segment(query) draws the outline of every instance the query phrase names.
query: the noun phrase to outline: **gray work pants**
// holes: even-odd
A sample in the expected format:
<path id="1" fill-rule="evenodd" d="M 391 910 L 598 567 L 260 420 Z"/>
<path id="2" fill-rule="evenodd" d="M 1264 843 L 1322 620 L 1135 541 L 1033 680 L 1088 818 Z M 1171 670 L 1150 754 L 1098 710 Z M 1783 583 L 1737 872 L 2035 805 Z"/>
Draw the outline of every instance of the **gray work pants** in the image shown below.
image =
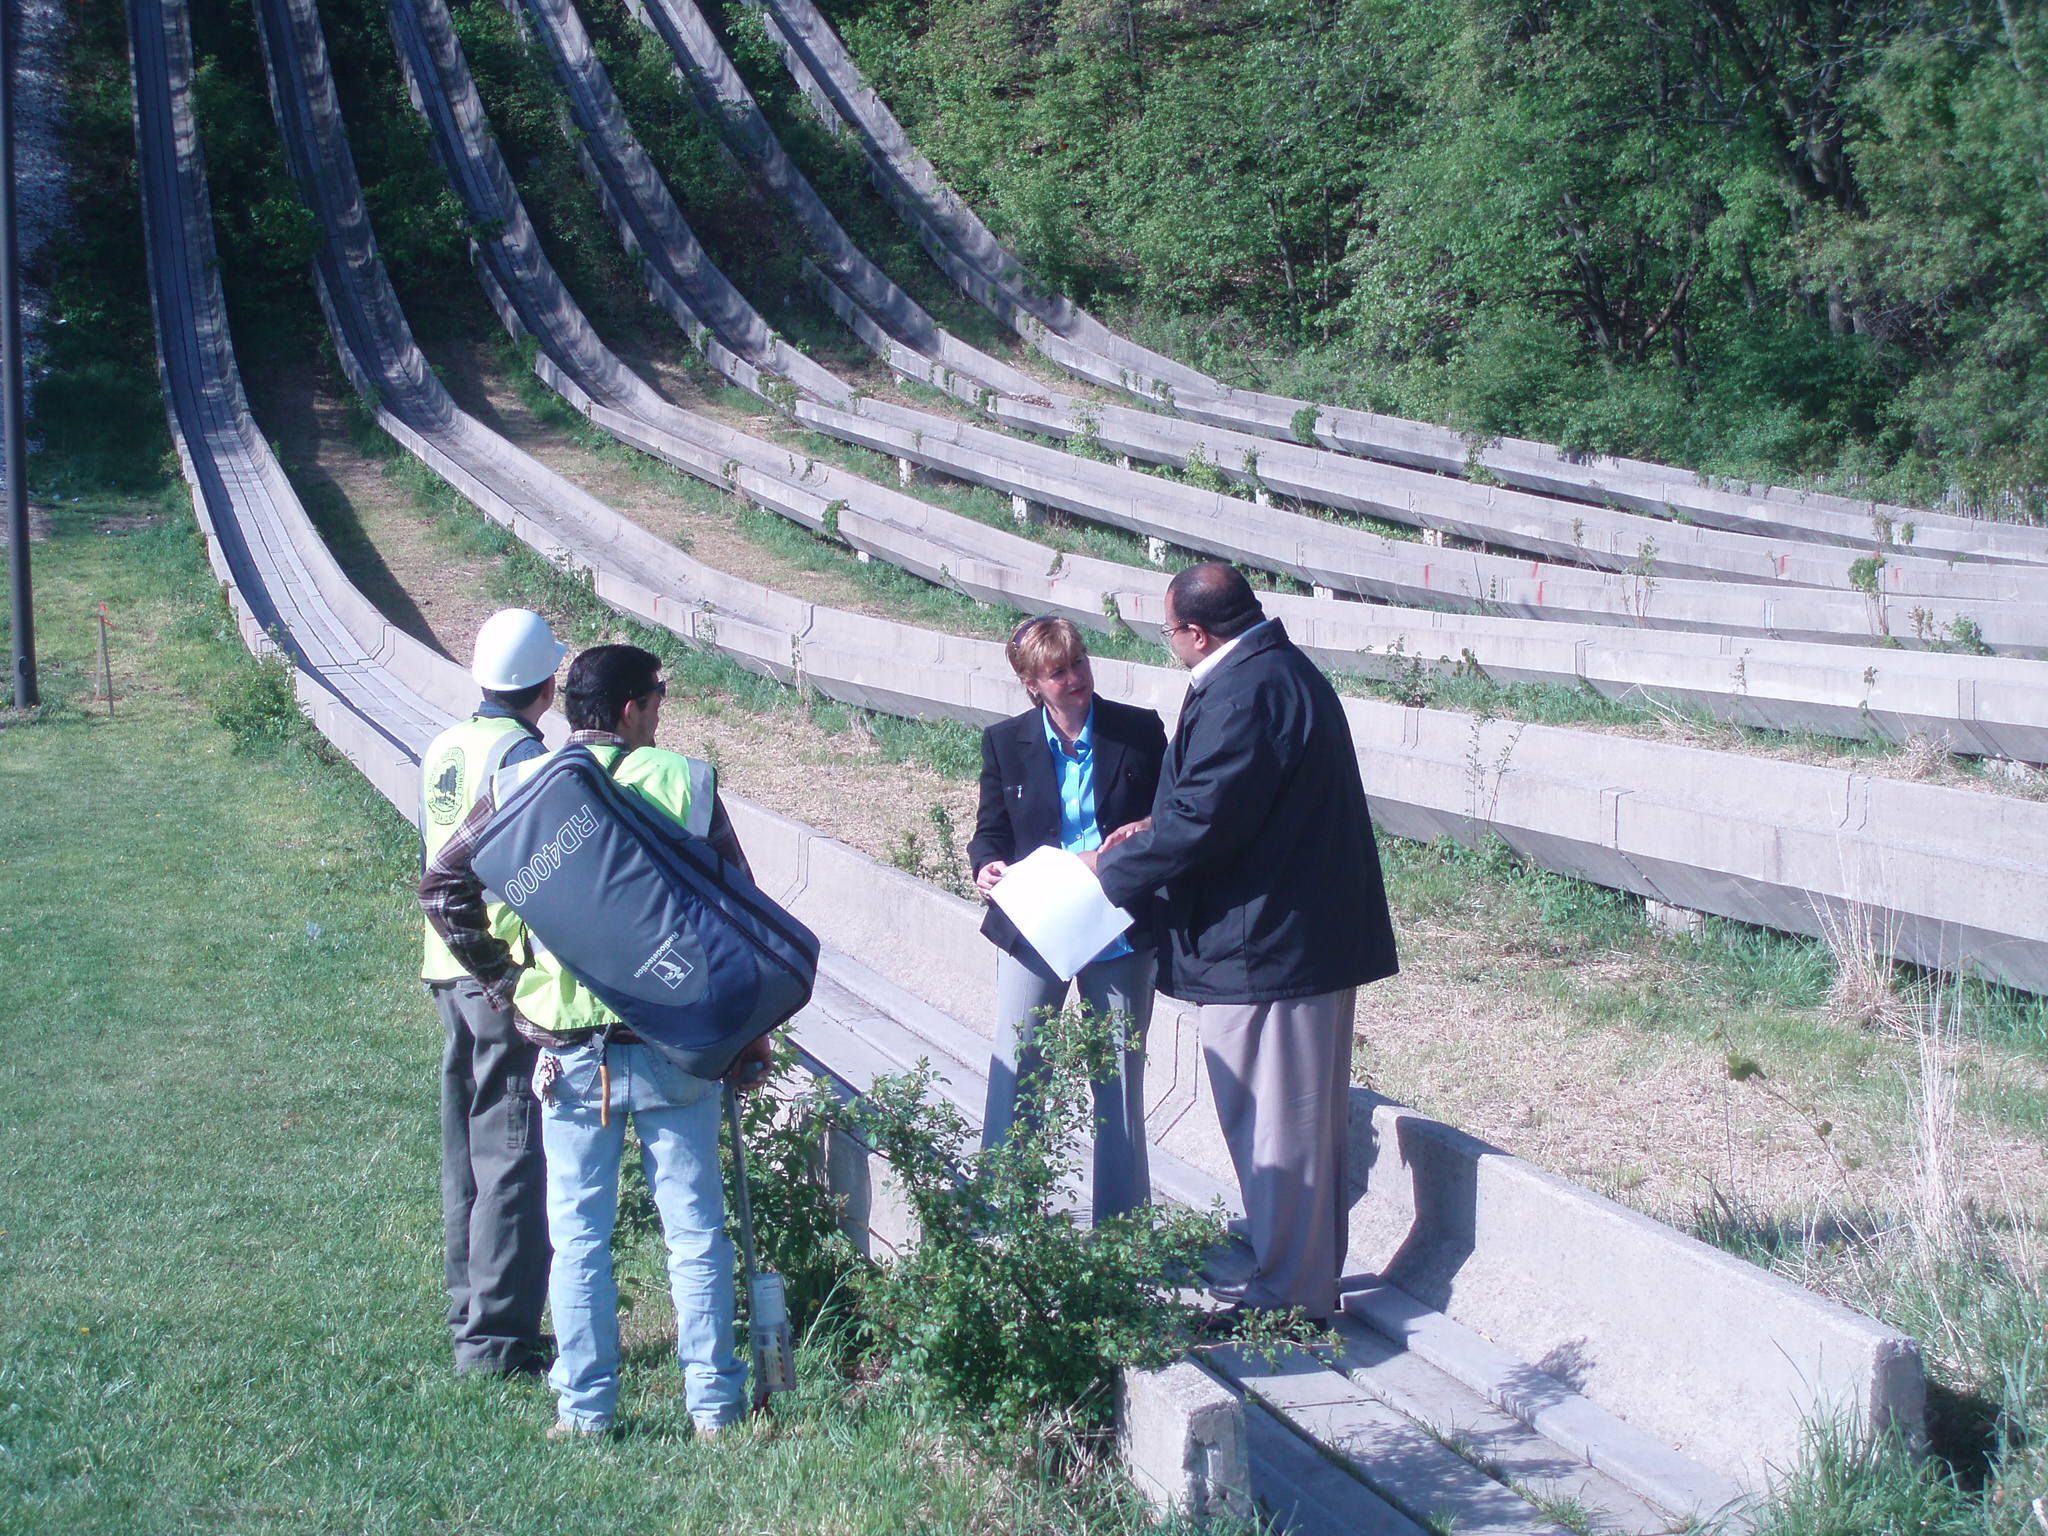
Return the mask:
<path id="1" fill-rule="evenodd" d="M 544 1160 L 532 1080 L 538 1049 L 518 1035 L 510 1015 L 494 1007 L 473 979 L 430 984 L 445 1036 L 441 1078 L 442 1184 L 448 1317 L 457 1371 L 516 1371 L 538 1360 L 542 1352 L 541 1323 L 550 1257 L 546 1223 Z"/>
<path id="2" fill-rule="evenodd" d="M 1221 1127 L 1240 1184 L 1255 1267 L 1241 1297 L 1247 1306 L 1282 1309 L 1299 1306 L 1311 1319 L 1329 1318 L 1337 1308 L 1337 1282 L 1348 1246 L 1347 1156 L 1350 1070 L 1356 988 L 1304 998 L 1245 1005 L 1202 1004 L 1198 1009 L 1199 1029 Z"/>
<path id="3" fill-rule="evenodd" d="M 1003 1143 L 1015 1122 L 1036 1123 L 1031 1083 L 1043 1070 L 1043 1058 L 1033 1040 L 1044 1009 L 1061 1007 L 1072 984 L 1098 1016 L 1121 1012 L 1129 1017 L 1120 1072 L 1094 1082 L 1093 1219 L 1096 1223 L 1146 1204 L 1150 1187 L 1144 1120 L 1145 1035 L 1152 1009 L 1156 955 L 1144 948 L 1129 955 L 1086 965 L 1071 984 L 1060 979 L 1034 952 L 1025 959 L 999 954 L 997 996 L 998 1034 L 990 1065 L 982 1144 L 984 1149 Z"/>

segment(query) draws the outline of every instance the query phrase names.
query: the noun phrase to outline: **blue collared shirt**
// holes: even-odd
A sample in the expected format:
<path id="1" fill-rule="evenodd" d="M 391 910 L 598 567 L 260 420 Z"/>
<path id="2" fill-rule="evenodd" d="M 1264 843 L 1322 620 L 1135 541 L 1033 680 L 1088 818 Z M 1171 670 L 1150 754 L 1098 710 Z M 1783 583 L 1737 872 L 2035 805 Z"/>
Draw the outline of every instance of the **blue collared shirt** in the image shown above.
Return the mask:
<path id="1" fill-rule="evenodd" d="M 1094 784 L 1093 703 L 1069 750 L 1054 724 L 1049 710 L 1041 709 L 1042 724 L 1052 757 L 1060 804 L 1060 846 L 1067 851 L 1079 853 L 1099 848 L 1104 837 L 1098 822 Z M 1119 936 L 1094 958 L 1099 961 L 1118 958 L 1133 952 L 1129 943 Z"/>

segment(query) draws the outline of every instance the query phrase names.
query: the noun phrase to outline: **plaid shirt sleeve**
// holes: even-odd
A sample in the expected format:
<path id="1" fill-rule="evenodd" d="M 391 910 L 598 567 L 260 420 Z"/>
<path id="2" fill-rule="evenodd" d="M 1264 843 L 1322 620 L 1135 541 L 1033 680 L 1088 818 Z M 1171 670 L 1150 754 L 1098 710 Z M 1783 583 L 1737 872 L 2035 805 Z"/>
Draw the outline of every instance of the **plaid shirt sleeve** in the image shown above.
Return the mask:
<path id="1" fill-rule="evenodd" d="M 484 986 L 488 995 L 503 1008 L 510 1010 L 517 972 L 509 947 L 490 932 L 482 882 L 472 868 L 479 838 L 495 812 L 494 797 L 487 786 L 463 822 L 458 826 L 429 863 L 417 891 L 426 919 L 459 963 Z"/>

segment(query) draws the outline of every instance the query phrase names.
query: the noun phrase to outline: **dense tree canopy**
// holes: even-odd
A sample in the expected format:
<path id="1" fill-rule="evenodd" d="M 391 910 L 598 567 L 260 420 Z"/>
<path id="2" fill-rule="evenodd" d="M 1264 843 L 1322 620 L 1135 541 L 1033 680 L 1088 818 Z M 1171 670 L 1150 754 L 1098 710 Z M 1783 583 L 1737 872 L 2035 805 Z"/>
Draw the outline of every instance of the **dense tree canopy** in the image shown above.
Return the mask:
<path id="1" fill-rule="evenodd" d="M 2048 317 L 2048 20 L 2037 2 L 1965 0 L 837 0 L 833 12 L 858 56 L 940 166 L 1041 271 L 1200 362 L 1246 378 L 1503 431 L 1685 460 L 1719 472 L 1851 476 L 1895 494 L 2041 504 L 2048 479 Z"/>

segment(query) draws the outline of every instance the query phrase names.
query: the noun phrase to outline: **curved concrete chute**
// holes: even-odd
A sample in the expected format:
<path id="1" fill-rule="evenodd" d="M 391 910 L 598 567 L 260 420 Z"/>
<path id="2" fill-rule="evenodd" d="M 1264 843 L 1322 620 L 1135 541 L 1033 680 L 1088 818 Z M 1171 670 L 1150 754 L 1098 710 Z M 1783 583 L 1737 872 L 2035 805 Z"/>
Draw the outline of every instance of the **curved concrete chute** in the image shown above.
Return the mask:
<path id="1" fill-rule="evenodd" d="M 2048 655 L 2048 604 L 2016 602 L 1966 605 L 1947 599 L 1671 578 L 1649 547 L 1633 571 L 1611 573 L 1385 538 L 1356 528 L 1094 461 L 950 419 L 865 398 L 856 414 L 805 401 L 795 407 L 798 419 L 836 437 L 1088 519 L 1295 578 L 1316 587 L 1391 602 L 1654 628 L 1682 628 L 1868 645 L 1938 638 L 1954 626 L 1971 625 L 1993 648 L 2019 655 Z"/>
<path id="2" fill-rule="evenodd" d="M 599 398 L 626 408 L 653 409 L 660 397 L 601 345 L 543 253 L 538 238 L 497 147 L 444 6 L 419 5 L 397 0 L 388 8 L 393 35 L 413 99 L 433 131 L 434 148 L 471 218 L 474 250 L 495 283 L 499 298 L 513 306 L 519 327 Z M 770 397 L 771 374 L 802 375 L 807 385 L 844 399 L 844 388 L 800 354 L 773 338 L 766 343 L 773 366 L 733 358 L 728 372 L 755 393 Z"/>
<path id="3" fill-rule="evenodd" d="M 1876 556 L 1797 535 L 1781 536 L 1663 519 L 1356 457 L 1124 407 L 1054 398 L 1044 403 L 996 396 L 985 402 L 989 414 L 1010 430 L 1063 439 L 1078 435 L 1130 458 L 1184 469 L 1199 458 L 1225 480 L 1262 498 L 1269 493 L 1570 565 L 1621 573 L 1649 562 L 1672 578 L 1855 590 L 1976 604 L 2025 601 L 2043 589 L 2033 566 L 1956 561 L 1907 552 Z"/>
<path id="4" fill-rule="evenodd" d="M 1184 468 L 1199 457 L 1229 481 L 1342 511 L 1369 515 L 1553 561 L 1622 573 L 1653 560 L 1666 577 L 1809 586 L 1983 603 L 2024 599 L 2028 577 L 1981 562 L 1961 569 L 1951 559 L 1900 548 L 1866 522 L 1838 541 L 1797 529 L 1707 525 L 1471 481 L 1386 460 L 1371 464 L 1342 452 L 1241 430 L 1187 412 L 1177 417 L 1073 398 L 1010 370 L 977 352 L 962 361 L 959 344 L 915 307 L 907 323 L 887 323 L 900 294 L 877 295 L 886 279 L 859 254 L 788 157 L 693 0 L 647 0 L 637 13 L 667 41 L 703 113 L 832 256 L 830 273 L 813 268 L 806 274 L 827 304 L 892 370 L 944 390 L 1016 431 L 1061 438 L 1078 434 L 1130 458 Z M 790 60 L 800 79 L 811 79 L 804 47 L 792 45 Z M 575 59 L 557 49 L 557 69 L 573 82 Z M 567 11 L 566 0 L 527 0 L 534 10 Z M 633 193 L 616 181 L 604 191 L 608 204 Z M 579 121 L 591 133 L 596 115 L 578 107 Z M 774 30 L 779 12 L 761 13 Z"/>
<path id="5" fill-rule="evenodd" d="M 259 10 L 278 115 L 291 165 L 329 237 L 316 259 L 315 277 L 346 369 L 387 430 L 494 518 L 550 556 L 586 569 L 602 564 L 643 589 L 687 593 L 713 607 L 768 611 L 765 589 L 734 588 L 497 437 L 456 407 L 421 355 L 377 256 L 310 0 L 262 0 Z M 507 323 L 522 331 L 527 317 L 546 327 L 536 369 L 573 404 L 616 435 L 712 483 L 734 489 L 814 530 L 832 526 L 857 547 L 985 600 L 1067 612 L 1099 628 L 1109 623 L 1107 591 L 1077 578 L 1043 547 L 965 519 L 951 519 L 922 501 L 677 409 L 661 399 L 603 348 L 544 262 L 517 199 L 472 205 L 473 218 L 498 221 L 502 259 L 480 263 L 480 276 Z M 947 539 L 953 527 L 974 531 L 970 545 Z M 469 178 L 465 190 L 492 184 L 487 174 Z M 529 286 L 507 291 L 499 273 Z"/>
<path id="6" fill-rule="evenodd" d="M 650 157 L 630 132 L 602 64 L 573 9 L 559 0 L 529 0 L 523 14 L 528 25 L 537 30 L 556 69 L 580 137 L 577 148 L 626 247 L 640 259 L 651 291 L 687 333 L 706 326 L 742 358 L 822 398 L 846 399 L 847 386 L 782 340 L 706 255 L 669 193 Z M 462 82 L 451 76 L 443 85 L 458 96 L 464 92 Z"/>
<path id="7" fill-rule="evenodd" d="M 1119 336 L 1063 295 L 1045 292 L 916 151 L 892 115 L 860 77 L 826 21 L 810 6 L 750 2 L 770 37 L 780 45 L 794 78 L 827 119 L 846 124 L 862 142 L 877 185 L 935 260 L 962 289 L 1054 360 L 1099 382 L 1124 387 L 1143 397 L 1171 398 L 1177 391 L 1219 395 L 1226 388 L 1206 374 Z"/>
<path id="8" fill-rule="evenodd" d="M 1354 1225 L 1353 1263 L 1388 1275 L 1351 1303 L 1379 1334 L 1343 1323 L 1348 1348 L 1400 1354 L 1403 1412 L 1435 1422 L 1416 1390 L 1435 1403 L 1467 1386 L 1529 1421 L 1499 1424 L 1517 1454 L 1553 1467 L 1558 1446 L 1572 1446 L 1573 1487 L 1627 1530 L 1662 1530 L 1666 1513 L 1718 1508 L 1788 1459 L 1803 1420 L 1845 1404 L 1914 1431 L 1919 1379 L 1910 1341 L 1445 1128 L 1361 1093 L 1351 1105 L 1362 1148 L 1381 1150 Z M 169 409 L 213 557 L 251 648 L 283 643 L 300 662 L 299 691 L 319 727 L 402 812 L 417 813 L 417 759 L 434 733 L 475 702 L 474 684 L 462 667 L 391 628 L 329 558 L 247 417 L 224 322 L 199 150 L 185 94 L 192 61 L 178 0 L 132 0 L 137 131 L 152 290 Z M 986 1024 L 986 963 L 969 905 L 861 855 L 797 822 L 726 796 L 762 884 L 826 938 L 818 992 L 791 1029 L 809 1068 L 836 1083 L 857 1085 L 928 1055 L 959 1068 L 942 1092 L 972 1113 L 985 1044 L 955 1018 Z M 1227 1175 L 1212 1109 L 1188 1064 L 1194 1035 L 1182 1010 L 1164 1004 L 1152 1030 L 1154 1173 L 1162 1196 L 1200 1201 Z M 287 50 L 311 68 L 278 74 L 308 88 L 319 119 L 325 66 L 310 8 L 288 16 L 268 0 L 266 50 L 275 71 Z M 1600 1367 L 1586 1397 L 1560 1389 L 1524 1407 L 1535 1373 L 1506 1352 L 1541 1361 L 1558 1329 Z M 828 612 L 790 604 L 761 625 L 767 639 L 791 646 L 838 629 Z M 1396 1519 L 1355 1482 L 1317 1503 L 1352 1530 Z M 1266 1482 L 1327 1465 L 1297 1445 L 1253 1450 Z M 883 625 L 880 636 L 913 661 L 947 660 L 948 641 Z M 1581 1269 L 1542 1256 L 1592 1250 L 1635 1286 L 1588 1285 Z M 1458 1283 L 1426 1307 L 1396 1285 L 1430 1295 L 1438 1257 L 1459 1265 Z M 920 689 L 894 654 L 876 669 L 879 689 Z M 1458 1508 L 1501 1509 L 1499 1485 L 1474 1485 Z M 1477 1228 L 1444 1201 L 1444 1185 L 1469 1187 Z M 1682 1367 L 1711 1389 L 1671 1395 L 1665 1384 Z M 375 259 L 365 223 L 347 255 Z M 1685 1305 L 1667 1313 L 1643 1301 L 1675 1294 Z M 287 133 L 305 133 L 309 119 L 284 111 Z M 1130 674 L 1110 681 L 1140 691 L 1153 680 Z M 1568 1434 L 1535 1427 L 1569 1417 Z"/>
<path id="9" fill-rule="evenodd" d="M 182 7 L 155 0 L 131 0 L 130 21 L 137 149 L 152 302 L 169 423 L 214 570 L 227 590 L 244 640 L 256 652 L 280 647 L 294 663 L 294 691 L 318 724 L 386 793 L 403 792 L 405 775 L 393 767 L 422 730 L 439 728 L 444 719 L 391 679 L 393 668 L 421 666 L 431 653 L 383 619 L 342 575 L 249 414 L 230 340 L 201 155 L 189 99 L 192 59 L 188 21 Z"/>
<path id="10" fill-rule="evenodd" d="M 1330 665 L 1400 678 L 1439 664 L 1475 666 L 1502 680 L 1581 684 L 1611 696 L 1646 695 L 1771 728 L 1946 740 L 1954 750 L 2038 760 L 2048 753 L 2048 711 L 2037 702 L 2047 685 L 2027 663 L 1891 650 L 1872 666 L 1863 655 L 1797 642 L 1575 625 L 1275 596 L 1268 600 L 1313 652 Z M 1136 624 L 1158 621 L 1166 573 L 1075 555 L 1052 556 L 1040 545 L 636 394 L 639 415 L 597 402 L 544 357 L 540 370 L 566 398 L 614 435 L 815 530 L 832 529 L 856 548 L 944 585 L 1025 610 L 1060 612 L 1099 629 L 1116 613 Z M 409 444 L 482 505 L 502 504 L 506 493 L 485 483 L 523 461 L 457 412 L 420 358 L 375 257 L 317 41 L 302 8 L 266 0 L 263 16 L 296 15 L 301 61 L 284 91 L 289 152 L 347 258 L 321 260 L 323 292 L 349 316 L 374 316 L 377 325 L 342 324 L 342 354 L 375 362 L 370 397 L 404 413 Z M 589 500 L 549 479 L 543 495 L 517 497 L 521 507 L 493 514 L 538 528 L 555 510 Z M 706 590 L 701 573 L 668 571 L 688 591 Z M 489 440 L 483 454 L 448 439 L 465 433 Z M 408 390 L 424 396 L 428 411 L 405 410 Z M 727 596 L 751 614 L 760 611 L 755 598 Z M 587 525 L 610 512 L 592 507 L 581 520 Z M 500 293 L 500 312 L 517 314 Z"/>
<path id="11" fill-rule="evenodd" d="M 1584 684 L 1611 696 L 1648 695 L 1763 727 L 1947 740 L 1953 749 L 2034 760 L 2048 753 L 2048 711 L 2036 703 L 2048 683 L 2026 664 L 1905 651 L 1886 653 L 1881 666 L 1813 644 L 1631 628 L 1627 636 L 1602 627 L 1276 597 L 1270 600 L 1317 655 L 1331 665 L 1397 677 L 1434 662 L 1470 664 L 1505 680 Z M 1136 623 L 1156 622 L 1166 573 L 1073 555 L 1051 556 L 1043 546 L 814 461 L 806 460 L 663 404 L 651 418 L 643 396 L 638 417 L 591 400 L 573 381 L 543 364 L 556 389 L 608 431 L 707 480 L 728 485 L 814 531 L 830 526 L 856 548 L 938 582 L 1029 611 L 1058 611 L 1096 628 L 1117 612 Z M 601 193 L 616 211 L 652 202 L 633 217 L 632 227 L 656 232 L 684 227 L 659 178 L 626 178 L 616 170 L 631 158 L 607 147 L 625 129 L 601 72 L 571 71 L 588 95 L 586 139 Z M 542 36 L 574 57 L 590 53 L 576 16 L 558 0 L 541 0 L 552 19 Z M 710 272 L 693 244 L 673 266 L 678 271 Z M 1655 579 L 1625 589 L 1622 612 Z M 639 249 L 651 265 L 664 259 L 643 241 Z M 1432 565 L 1418 590 L 1434 595 Z M 1162 483 L 1149 479 L 1137 483 L 1148 494 Z"/>
<path id="12" fill-rule="evenodd" d="M 2016 890 L 2048 854 L 2048 806 L 1556 728 L 1479 721 L 1456 712 L 1347 700 L 1364 776 L 1387 827 L 1411 836 L 1498 834 L 1543 864 L 1656 898 L 1804 932 L 1821 928 L 1824 914 L 1862 905 L 1878 910 L 1901 955 L 1935 965 L 1970 954 L 1987 973 L 2023 986 L 2048 986 L 2048 922 Z M 585 497 L 588 523 L 568 525 L 574 544 L 536 519 L 513 520 L 522 537 L 592 570 L 597 593 L 620 608 L 724 651 L 761 670 L 879 710 L 986 721 L 1013 711 L 1020 699 L 999 646 L 804 603 L 708 569 Z M 1105 692 L 1174 712 L 1184 681 L 1168 670 L 1105 659 L 1098 668 Z"/>
<path id="13" fill-rule="evenodd" d="M 954 281 L 1062 367 L 1085 378 L 1194 420 L 1270 439 L 1306 442 L 1349 454 L 1459 477 L 1479 467 L 1494 479 L 1525 490 L 1726 529 L 1910 557 L 1916 553 L 2035 563 L 2048 561 L 2048 529 L 1894 506 L 1847 496 L 1760 485 L 1715 485 L 1690 472 L 1623 457 L 1578 455 L 1540 442 L 1505 437 L 1480 442 L 1450 429 L 1375 413 L 1232 388 L 1117 336 L 1063 299 L 1037 293 L 1016 261 L 920 155 L 877 94 L 866 84 L 838 37 L 810 0 L 751 0 L 796 80 L 826 118 L 851 128 L 867 154 L 878 185 Z"/>
<path id="14" fill-rule="evenodd" d="M 1567 602 L 1554 616 L 1585 618 L 1570 595 L 1588 586 L 1580 564 L 1604 567 L 1622 579 L 1590 599 L 1610 621 L 1855 640 L 1939 637 L 1945 627 L 1967 622 L 1983 634 L 1986 619 L 1962 604 L 2014 602 L 2022 588 L 2014 574 L 1912 558 L 1883 563 L 1859 575 L 1873 592 L 1846 595 L 1859 574 L 1841 554 L 1586 507 L 1575 513 L 1548 499 L 1388 467 L 1367 474 L 1357 462 L 1322 450 L 1272 443 L 1212 430 L 1208 462 L 1240 480 L 1489 542 L 1522 547 L 1561 564 L 1555 571 L 1489 556 L 1417 559 L 1422 583 L 1377 582 L 1363 590 L 1392 601 L 1503 601 L 1501 594 L 1533 585 L 1539 614 L 1553 594 Z M 632 137 L 575 13 L 565 0 L 527 0 L 585 133 L 581 146 L 627 243 L 650 266 L 713 274 L 665 187 Z M 977 399 L 1010 425 L 1050 433 L 1090 432 L 1111 445 L 1184 465 L 1203 445 L 1187 441 L 1188 424 L 1124 408 L 1006 397 L 964 381 L 892 339 L 821 272 L 816 279 L 846 321 L 899 368 Z M 692 0 L 651 0 L 646 17 L 669 42 L 700 100 L 736 147 L 781 168 L 780 189 L 815 207 L 815 193 L 798 179 Z M 1158 480 L 1095 464 L 1058 465 L 1056 458 L 993 433 L 977 433 L 972 455 L 955 455 L 943 468 L 1031 500 L 1030 472 L 1008 478 L 990 469 L 1000 459 L 1061 471 L 1083 487 L 1061 506 L 1085 516 L 1162 494 Z M 1764 619 L 1752 594 L 1710 595 L 1686 582 L 1741 575 L 1755 585 L 1807 585 L 1836 592 L 1835 602 L 1793 592 Z M 908 430 L 916 442 L 962 431 L 946 419 L 877 404 L 845 403 Z M 500 167 L 481 180 L 501 189 L 473 213 L 523 240 L 526 226 Z M 1991 618 L 1992 644 L 2015 650 L 2039 649 L 2029 638 L 2039 618 L 2012 607 Z M 1326 527 L 1238 502 L 1231 515 L 1254 525 L 1283 519 L 1280 530 L 1261 527 L 1264 549 L 1284 548 L 1290 528 Z M 811 425 L 867 446 L 885 446 L 842 417 L 798 408 Z M 1245 559 L 1242 549 L 1190 539 L 1185 519 L 1177 529 L 1148 526 L 1141 517 L 1133 530 Z M 652 422 L 667 408 L 644 397 L 613 401 L 583 372 L 590 394 Z M 1338 590 L 1361 590 L 1351 579 L 1273 567 Z M 443 149 L 444 156 L 497 159 L 486 143 Z M 1373 540 L 1354 549 L 1395 557 L 1390 541 Z M 465 73 L 445 83 L 459 97 L 474 97 Z M 579 347 L 589 333 L 578 317 Z M 678 241 L 671 259 L 661 242 Z"/>
<path id="15" fill-rule="evenodd" d="M 664 41 L 672 54 L 677 76 L 700 110 L 761 182 L 793 211 L 820 262 L 867 320 L 898 341 L 903 357 L 924 360 L 917 376 L 942 388 L 941 378 L 966 378 L 984 389 L 1029 395 L 1044 391 L 1036 380 L 948 332 L 862 252 L 784 150 L 694 0 L 628 0 L 633 14 Z M 525 0 L 529 11 L 562 36 L 565 46 L 552 50 L 573 104 L 583 94 L 608 99 L 603 111 L 586 116 L 584 106 L 575 107 L 586 133 L 625 130 L 608 84 L 576 61 L 588 45 L 573 42 L 583 31 L 568 0 Z"/>

